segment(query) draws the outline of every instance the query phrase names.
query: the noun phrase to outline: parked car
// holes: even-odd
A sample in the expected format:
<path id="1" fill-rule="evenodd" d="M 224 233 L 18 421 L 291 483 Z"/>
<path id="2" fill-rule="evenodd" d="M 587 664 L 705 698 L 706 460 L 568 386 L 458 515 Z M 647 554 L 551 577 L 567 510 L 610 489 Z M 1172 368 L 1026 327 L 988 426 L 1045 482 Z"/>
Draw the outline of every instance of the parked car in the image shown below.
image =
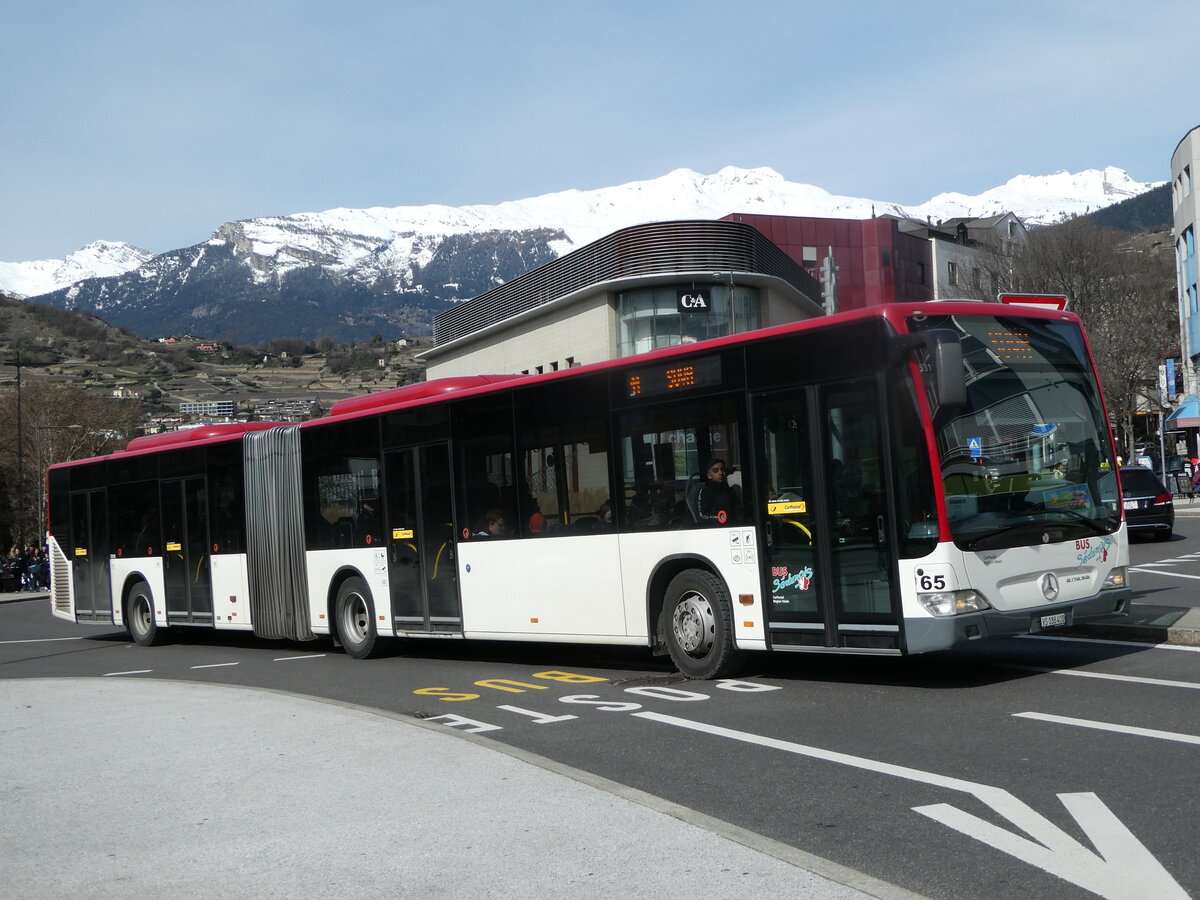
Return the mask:
<path id="1" fill-rule="evenodd" d="M 1152 470 L 1142 467 L 1122 467 L 1119 471 L 1125 517 L 1130 534 L 1152 534 L 1158 540 L 1169 540 L 1172 535 L 1175 516 L 1172 494 Z"/>

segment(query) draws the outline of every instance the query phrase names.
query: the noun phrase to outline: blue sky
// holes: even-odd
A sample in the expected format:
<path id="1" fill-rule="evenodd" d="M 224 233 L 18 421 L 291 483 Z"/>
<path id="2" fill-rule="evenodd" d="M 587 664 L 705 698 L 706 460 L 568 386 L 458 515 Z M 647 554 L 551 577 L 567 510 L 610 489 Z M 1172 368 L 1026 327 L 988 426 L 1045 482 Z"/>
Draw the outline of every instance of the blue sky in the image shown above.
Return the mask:
<path id="1" fill-rule="evenodd" d="M 711 2 L 367 0 L 340 1 L 196 0 L 3 0 L 0 9 L 0 261 L 59 257 L 95 239 L 126 240 L 156 253 L 200 242 L 224 221 L 340 207 L 494 203 L 574 188 L 591 189 L 660 176 L 680 166 L 711 174 L 726 165 L 774 168 L 788 179 L 846 195 L 915 205 L 944 190 L 975 194 L 1020 175 L 1116 166 L 1143 182 L 1167 180 L 1171 153 L 1185 133 L 1200 122 L 1190 71 L 1172 71 L 1170 63 L 1194 57 L 1170 48 L 1194 22 L 1194 0 L 959 2 Z"/>

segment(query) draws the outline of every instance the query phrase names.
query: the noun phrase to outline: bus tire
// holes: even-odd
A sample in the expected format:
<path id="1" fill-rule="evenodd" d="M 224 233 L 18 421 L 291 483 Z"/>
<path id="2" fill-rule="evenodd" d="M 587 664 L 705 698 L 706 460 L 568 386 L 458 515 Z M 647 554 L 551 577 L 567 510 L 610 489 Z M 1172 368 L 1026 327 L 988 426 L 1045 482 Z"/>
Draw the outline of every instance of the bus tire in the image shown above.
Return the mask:
<path id="1" fill-rule="evenodd" d="M 683 675 L 690 679 L 707 680 L 728 676 L 736 671 L 742 663 L 744 654 L 736 649 L 733 642 L 732 611 L 728 594 L 721 580 L 710 572 L 699 569 L 688 569 L 675 576 L 668 585 L 665 597 L 663 620 L 666 643 L 672 660 Z"/>
<path id="2" fill-rule="evenodd" d="M 153 598 L 148 584 L 142 581 L 134 584 L 130 591 L 125 603 L 124 616 L 126 627 L 133 640 L 140 646 L 154 646 L 164 643 L 166 639 L 165 628 L 161 628 L 155 623 Z"/>
<path id="3" fill-rule="evenodd" d="M 335 605 L 335 617 L 337 637 L 346 653 L 356 659 L 366 659 L 376 657 L 381 651 L 383 642 L 378 638 L 373 603 L 369 589 L 362 578 L 355 576 L 345 580 L 339 588 Z"/>

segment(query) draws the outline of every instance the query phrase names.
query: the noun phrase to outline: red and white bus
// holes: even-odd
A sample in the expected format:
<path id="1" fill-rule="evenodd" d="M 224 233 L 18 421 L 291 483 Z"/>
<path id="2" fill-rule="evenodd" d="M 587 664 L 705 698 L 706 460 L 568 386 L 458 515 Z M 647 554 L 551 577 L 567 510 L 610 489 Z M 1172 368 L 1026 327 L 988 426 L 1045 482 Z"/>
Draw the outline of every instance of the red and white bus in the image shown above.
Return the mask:
<path id="1" fill-rule="evenodd" d="M 72 621 L 125 625 L 139 644 L 153 644 L 186 627 L 251 630 L 262 637 L 304 640 L 330 635 L 353 657 L 371 657 L 392 637 L 635 644 L 665 653 L 691 678 L 729 674 L 748 650 L 898 654 L 940 650 L 991 636 L 1038 633 L 1126 610 L 1128 550 L 1105 407 L 1080 322 L 1070 313 L 978 303 L 892 304 L 536 376 L 476 376 L 433 381 L 340 401 L 327 417 L 299 424 L 220 425 L 136 439 L 111 456 L 56 465 L 48 471 L 53 612 Z M 705 477 L 723 467 L 725 487 L 711 490 Z"/>

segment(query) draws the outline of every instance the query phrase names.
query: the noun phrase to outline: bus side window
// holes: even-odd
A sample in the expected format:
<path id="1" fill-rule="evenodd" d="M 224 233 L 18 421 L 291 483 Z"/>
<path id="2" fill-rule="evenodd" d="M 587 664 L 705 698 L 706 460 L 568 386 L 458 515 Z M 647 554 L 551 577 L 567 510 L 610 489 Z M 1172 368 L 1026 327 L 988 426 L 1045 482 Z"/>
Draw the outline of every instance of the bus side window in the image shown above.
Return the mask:
<path id="1" fill-rule="evenodd" d="M 605 417 L 596 415 L 595 410 L 604 408 L 607 402 L 605 380 L 591 377 L 576 383 L 542 385 L 517 394 L 515 412 L 519 454 L 517 471 L 519 511 L 517 523 L 523 536 L 539 536 L 595 530 L 599 523 L 599 511 L 611 494 L 608 454 L 608 437 Z"/>
<path id="2" fill-rule="evenodd" d="M 502 393 L 482 400 L 467 400 L 452 406 L 452 433 L 455 438 L 455 483 L 461 487 L 456 496 L 461 537 L 468 539 L 482 538 L 488 532 L 487 519 L 497 511 L 505 517 L 505 533 L 491 535 L 495 537 L 510 537 L 515 505 L 514 451 L 513 447 L 514 429 L 511 395 Z"/>
<path id="3" fill-rule="evenodd" d="M 626 503 L 622 529 L 645 530 L 734 525 L 747 522 L 746 504 L 741 500 L 742 437 L 744 433 L 742 405 L 739 399 L 727 396 L 682 401 L 675 399 L 659 405 L 624 411 L 618 423 L 622 454 L 621 465 Z M 709 470 L 721 468 L 719 480 Z M 723 502 L 712 502 L 719 493 Z M 719 490 L 709 487 L 719 483 Z"/>

